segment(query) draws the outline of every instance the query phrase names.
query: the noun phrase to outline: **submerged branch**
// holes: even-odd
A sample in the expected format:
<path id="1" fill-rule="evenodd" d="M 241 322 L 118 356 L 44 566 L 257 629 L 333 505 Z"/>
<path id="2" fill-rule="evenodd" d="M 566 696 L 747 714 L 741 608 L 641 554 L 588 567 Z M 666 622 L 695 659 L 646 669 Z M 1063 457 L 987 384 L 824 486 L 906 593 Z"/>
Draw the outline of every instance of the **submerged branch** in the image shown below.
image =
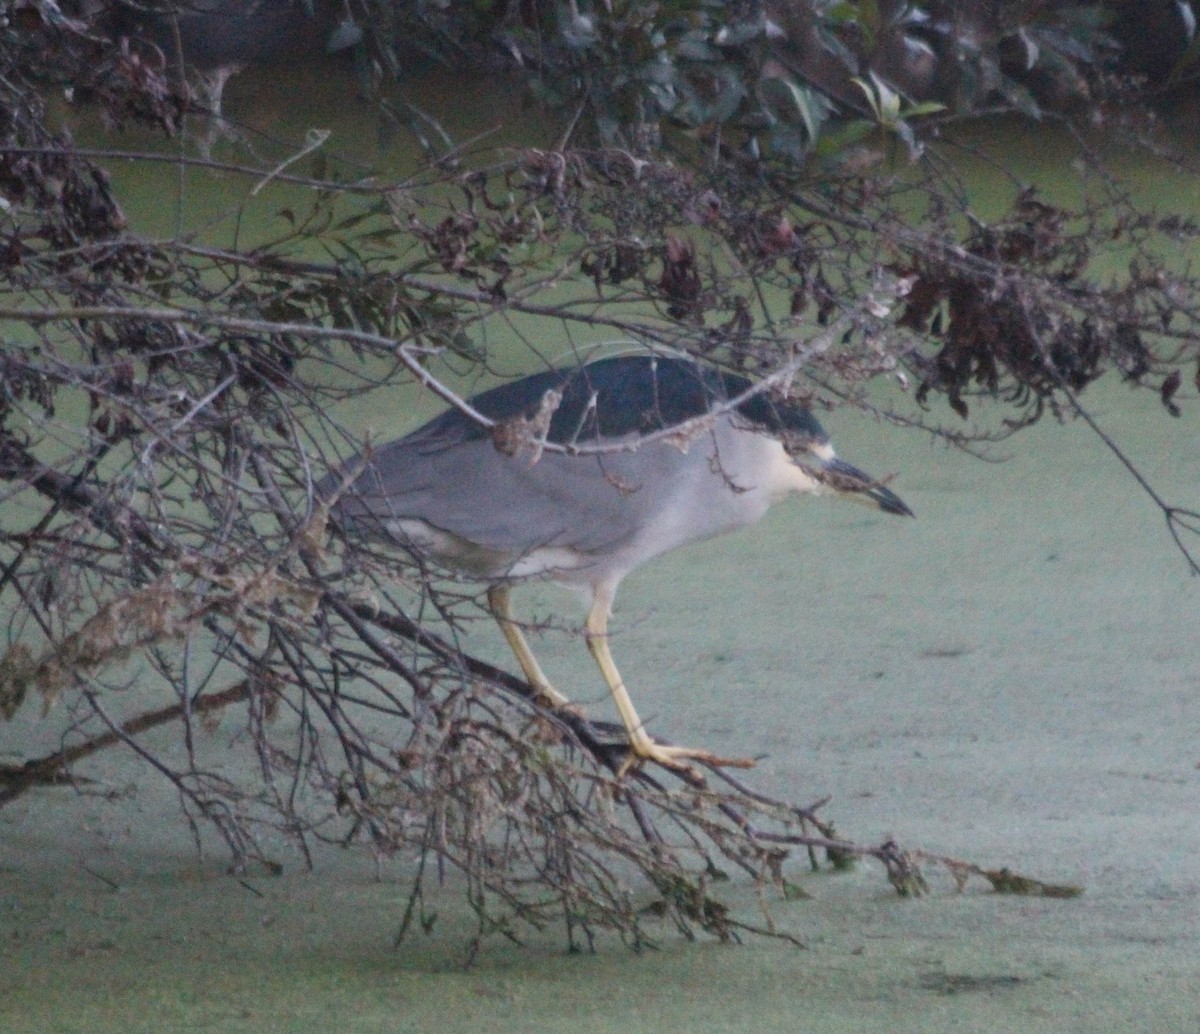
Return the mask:
<path id="1" fill-rule="evenodd" d="M 10 803 L 32 788 L 43 785 L 54 785 L 72 780 L 71 767 L 78 762 L 98 752 L 120 744 L 127 738 L 137 736 L 151 729 L 179 721 L 186 711 L 198 716 L 206 715 L 247 699 L 253 690 L 248 679 L 221 691 L 201 695 L 185 704 L 176 703 L 142 714 L 121 724 L 119 730 L 113 730 L 91 737 L 80 743 L 28 761 L 20 765 L 0 765 L 0 806 Z"/>

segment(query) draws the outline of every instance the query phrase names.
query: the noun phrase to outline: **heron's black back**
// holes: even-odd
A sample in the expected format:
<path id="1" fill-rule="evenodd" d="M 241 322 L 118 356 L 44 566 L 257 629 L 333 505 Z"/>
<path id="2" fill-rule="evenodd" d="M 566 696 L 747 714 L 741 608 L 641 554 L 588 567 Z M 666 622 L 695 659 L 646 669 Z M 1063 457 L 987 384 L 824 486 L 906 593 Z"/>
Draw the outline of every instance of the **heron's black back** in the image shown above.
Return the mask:
<path id="1" fill-rule="evenodd" d="M 496 422 L 535 416 L 548 390 L 560 390 L 563 396 L 550 422 L 548 440 L 559 445 L 654 432 L 706 414 L 719 404 L 742 394 L 752 385 L 748 379 L 682 358 L 637 355 L 607 358 L 573 368 L 546 371 L 500 385 L 470 399 L 471 406 Z M 762 393 L 737 406 L 738 415 L 751 425 L 772 433 L 789 432 L 817 444 L 829 440 L 822 427 L 807 409 Z M 490 432 L 460 410 L 450 409 L 415 432 L 410 439 L 445 443 L 486 437 Z"/>

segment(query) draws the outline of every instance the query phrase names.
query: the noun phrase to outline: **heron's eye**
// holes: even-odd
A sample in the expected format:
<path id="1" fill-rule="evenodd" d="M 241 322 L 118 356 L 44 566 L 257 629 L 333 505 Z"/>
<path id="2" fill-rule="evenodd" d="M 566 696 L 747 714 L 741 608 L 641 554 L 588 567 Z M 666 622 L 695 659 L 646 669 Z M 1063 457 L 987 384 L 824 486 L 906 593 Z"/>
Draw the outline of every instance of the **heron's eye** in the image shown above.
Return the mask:
<path id="1" fill-rule="evenodd" d="M 820 443 L 814 436 L 792 431 L 783 431 L 780 436 L 780 440 L 785 450 L 790 457 L 797 461 L 801 458 L 814 455 L 817 447 Z"/>

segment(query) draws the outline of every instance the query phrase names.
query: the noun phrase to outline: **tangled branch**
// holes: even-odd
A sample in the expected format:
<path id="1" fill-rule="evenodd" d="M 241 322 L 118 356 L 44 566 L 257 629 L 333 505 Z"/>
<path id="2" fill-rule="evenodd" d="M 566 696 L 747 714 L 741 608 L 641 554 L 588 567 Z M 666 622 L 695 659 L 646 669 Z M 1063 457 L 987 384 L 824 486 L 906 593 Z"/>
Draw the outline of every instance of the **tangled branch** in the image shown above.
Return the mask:
<path id="1" fill-rule="evenodd" d="M 1189 219 L 1143 211 L 1095 162 L 1086 198 L 1071 210 L 1022 188 L 998 217 L 985 221 L 936 158 L 898 174 L 879 161 L 817 178 L 790 158 L 687 162 L 683 149 L 651 159 L 624 149 L 514 150 L 467 169 L 434 164 L 411 181 L 382 187 L 227 163 L 225 172 L 276 205 L 276 232 L 250 244 L 151 239 L 134 232 L 98 162 L 46 131 L 36 94 L 15 73 L 0 82 L 0 557 L 0 713 L 14 726 L 38 701 L 63 738 L 61 750 L 0 769 L 0 806 L 45 783 L 83 777 L 79 766 L 101 749 L 127 748 L 178 789 L 187 817 L 213 825 L 238 865 L 276 865 L 267 834 L 284 833 L 306 857 L 316 843 L 358 844 L 407 864 L 411 891 L 399 932 L 433 923 L 424 906 L 427 881 L 449 867 L 460 872 L 483 939 L 559 923 L 578 946 L 606 929 L 642 946 L 657 911 L 688 935 L 778 934 L 769 914 L 749 923 L 722 906 L 713 886 L 731 869 L 787 895 L 789 858 L 805 851 L 813 865 L 874 858 L 900 893 L 922 893 L 929 863 L 1013 893 L 1072 892 L 890 843 L 864 846 L 838 836 L 823 807 L 771 799 L 719 767 L 693 774 L 644 766 L 622 774 L 627 745 L 617 731 L 579 712 L 546 710 L 525 683 L 464 650 L 459 635 L 478 602 L 416 552 L 379 553 L 331 539 L 314 484 L 371 444 L 347 414 L 424 389 L 487 425 L 455 385 L 468 370 L 494 379 L 515 364 L 490 345 L 501 332 L 522 343 L 521 373 L 632 345 L 684 352 L 753 378 L 753 391 L 784 394 L 816 408 L 851 403 L 969 448 L 1009 436 L 1044 416 L 1090 418 L 1080 394 L 1107 370 L 1149 390 L 1167 413 L 1181 407 L 1182 370 L 1197 362 L 1200 285 L 1175 255 L 1200 234 Z M 241 722 L 254 768 L 243 778 L 223 773 L 208 729 L 219 721 Z M 1164 499 L 1125 461 L 1159 505 L 1194 571 L 1199 516 Z M 169 121 L 178 112 L 169 95 L 147 92 L 139 116 Z M 267 199 L 284 187 L 306 192 L 308 207 Z M 173 731 L 169 749 L 149 746 L 148 730 Z M 662 431 L 686 442 L 688 426 Z"/>

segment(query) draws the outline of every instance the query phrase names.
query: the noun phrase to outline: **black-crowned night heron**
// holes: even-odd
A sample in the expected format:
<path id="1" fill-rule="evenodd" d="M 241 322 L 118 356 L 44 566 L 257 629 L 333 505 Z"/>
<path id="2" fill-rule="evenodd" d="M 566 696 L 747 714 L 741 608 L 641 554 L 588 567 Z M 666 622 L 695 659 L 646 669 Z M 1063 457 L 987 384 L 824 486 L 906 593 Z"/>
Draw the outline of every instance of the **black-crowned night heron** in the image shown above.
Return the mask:
<path id="1" fill-rule="evenodd" d="M 771 503 L 791 493 L 844 494 L 895 515 L 912 513 L 887 487 L 837 458 L 825 432 L 808 410 L 763 393 L 729 405 L 752 386 L 747 379 L 684 359 L 641 355 L 605 359 L 568 369 L 543 372 L 496 387 L 469 400 L 470 407 L 497 424 L 490 429 L 459 409 L 450 409 L 407 436 L 377 449 L 332 507 L 333 518 L 349 536 L 405 546 L 487 584 L 489 605 L 533 690 L 553 707 L 567 704 L 542 671 L 511 612 L 510 585 L 542 577 L 591 594 L 585 627 L 586 642 L 609 687 L 635 757 L 685 769 L 687 758 L 726 764 L 747 764 L 703 750 L 658 744 L 646 733 L 609 651 L 607 626 L 616 589 L 627 573 L 650 559 L 685 544 L 759 521 Z M 321 485 L 326 494 L 346 480 L 335 475 Z M 673 434 L 668 429 L 702 418 Z"/>

